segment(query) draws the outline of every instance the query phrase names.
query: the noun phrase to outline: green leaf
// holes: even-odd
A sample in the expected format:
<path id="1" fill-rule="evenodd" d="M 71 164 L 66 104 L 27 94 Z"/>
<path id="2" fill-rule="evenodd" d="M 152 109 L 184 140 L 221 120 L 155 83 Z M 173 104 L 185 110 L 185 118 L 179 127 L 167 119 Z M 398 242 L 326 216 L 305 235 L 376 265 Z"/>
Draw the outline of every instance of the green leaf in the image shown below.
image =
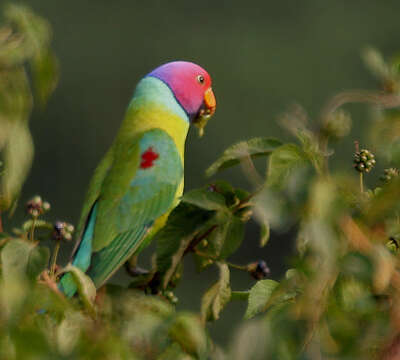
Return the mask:
<path id="1" fill-rule="evenodd" d="M 32 279 L 36 279 L 40 274 L 40 273 L 46 269 L 49 261 L 50 256 L 50 252 L 47 247 L 39 246 L 35 246 L 30 253 L 30 254 L 27 266 L 27 272 L 28 276 Z"/>
<path id="2" fill-rule="evenodd" d="M 186 312 L 182 312 L 177 315 L 174 320 L 169 330 L 169 335 L 171 339 L 179 344 L 187 353 L 191 354 L 196 355 L 201 358 L 205 354 L 207 346 L 207 338 L 204 329 L 200 320 L 196 315 Z"/>
<path id="3" fill-rule="evenodd" d="M 185 252 L 193 238 L 202 231 L 205 231 L 204 227 L 212 216 L 214 212 L 205 211 L 197 208 L 189 204 L 184 203 L 180 203 L 169 216 L 167 224 L 155 235 L 156 246 L 156 259 L 158 276 L 160 276 L 161 285 L 163 289 L 167 288 L 168 284 L 176 270 Z"/>
<path id="4" fill-rule="evenodd" d="M 270 227 L 268 221 L 263 221 L 265 222 L 260 225 L 261 226 L 260 235 L 260 247 L 264 247 L 267 244 L 270 237 Z"/>
<path id="5" fill-rule="evenodd" d="M 193 190 L 186 193 L 183 197 L 182 201 L 196 206 L 206 210 L 221 210 L 226 208 L 225 200 L 224 196 L 214 191 L 209 187 L 208 188 L 198 189 Z"/>
<path id="6" fill-rule="evenodd" d="M 272 153 L 269 160 L 269 165 L 267 183 L 270 186 L 282 186 L 286 181 L 288 177 L 294 169 L 306 165 L 308 160 L 307 156 L 304 152 L 298 145 L 294 144 L 286 144 L 279 147 L 275 150 Z"/>
<path id="7" fill-rule="evenodd" d="M 233 166 L 237 164 L 242 160 L 249 156 L 253 158 L 256 157 L 269 155 L 273 150 L 282 145 L 281 141 L 271 138 L 254 138 L 247 141 L 243 141 L 233 145 L 228 148 L 223 152 L 222 156 L 211 165 L 206 171 L 206 176 L 211 176 L 217 172 L 223 169 Z"/>
<path id="8" fill-rule="evenodd" d="M 95 314 L 94 302 L 96 295 L 96 288 L 89 276 L 88 276 L 78 268 L 70 264 L 63 269 L 63 272 L 70 272 L 77 286 L 77 289 L 81 299 L 86 309 L 93 315 Z"/>
<path id="9" fill-rule="evenodd" d="M 219 238 L 217 241 L 222 243 L 222 247 L 219 253 L 219 258 L 224 259 L 228 257 L 236 251 L 240 246 L 242 242 L 244 237 L 245 225 L 242 220 L 232 214 L 225 223 L 216 230 L 215 236 Z"/>
<path id="10" fill-rule="evenodd" d="M 270 279 L 266 279 L 264 280 L 260 280 L 251 288 L 249 298 L 248 306 L 245 315 L 245 319 L 249 319 L 253 317 L 257 314 L 265 310 L 267 304 L 270 299 L 273 292 L 279 284 L 278 282 Z"/>
<path id="11" fill-rule="evenodd" d="M 219 268 L 220 272 L 218 281 L 209 288 L 205 293 L 202 298 L 201 305 L 201 316 L 204 324 L 207 320 L 217 320 L 221 311 L 230 300 L 231 296 L 230 279 L 230 274 L 228 265 L 224 263 L 218 263 Z"/>
<path id="12" fill-rule="evenodd" d="M 26 275 L 26 271 L 30 253 L 32 250 L 33 245 L 25 241 L 17 239 L 13 239 L 6 244 L 1 253 L 2 271 L 4 279 L 13 278 L 16 276 L 20 277 Z"/>
<path id="13" fill-rule="evenodd" d="M 202 241 L 196 246 L 196 250 L 202 254 L 200 255 L 196 255 L 196 260 L 199 270 L 201 270 L 205 267 L 211 264 L 209 259 L 224 259 L 228 257 L 240 247 L 244 237 L 245 223 L 238 217 L 229 211 L 218 211 L 207 223 L 207 228 L 211 228 L 214 230 L 204 239 L 205 245 Z"/>
<path id="14" fill-rule="evenodd" d="M 35 92 L 40 104 L 43 108 L 46 104 L 48 99 L 57 86 L 58 80 L 59 67 L 58 62 L 54 54 L 50 50 L 46 50 L 39 53 L 34 57 L 32 62 L 32 66 L 34 77 Z"/>
<path id="15" fill-rule="evenodd" d="M 173 343 L 164 350 L 161 355 L 157 357 L 157 360 L 193 360 L 196 358 L 184 352 L 180 346 L 176 343 Z"/>
<path id="16" fill-rule="evenodd" d="M 4 247 L 1 253 L 1 259 L 3 275 L 4 279 L 12 279 L 26 276 L 31 279 L 35 279 L 47 266 L 49 258 L 49 252 L 48 248 L 40 247 L 35 244 L 19 239 L 11 239 Z"/>
<path id="17" fill-rule="evenodd" d="M 73 311 L 66 311 L 64 314 L 64 318 L 58 327 L 57 326 L 56 337 L 58 348 L 62 355 L 67 356 L 71 354 L 74 350 L 79 340 L 82 330 L 82 328 L 87 320 L 81 312 Z"/>
<path id="18" fill-rule="evenodd" d="M 0 198 L 0 207 L 4 210 L 9 208 L 13 203 L 17 197 L 26 178 L 30 169 L 33 157 L 33 142 L 27 124 L 24 122 L 16 122 L 9 134 L 6 145 L 4 149 L 3 158 L 5 163 L 4 172 L 2 176 Z"/>

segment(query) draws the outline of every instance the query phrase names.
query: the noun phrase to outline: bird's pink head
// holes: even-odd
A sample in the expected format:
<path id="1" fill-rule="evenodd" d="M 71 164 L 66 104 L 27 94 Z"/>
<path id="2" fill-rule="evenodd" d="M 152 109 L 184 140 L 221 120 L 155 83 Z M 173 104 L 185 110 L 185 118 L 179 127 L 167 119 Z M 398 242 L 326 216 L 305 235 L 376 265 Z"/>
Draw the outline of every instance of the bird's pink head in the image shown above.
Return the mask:
<path id="1" fill-rule="evenodd" d="M 206 117 L 209 118 L 215 112 L 216 102 L 214 94 L 211 87 L 211 77 L 203 68 L 191 62 L 179 61 L 174 61 L 160 66 L 148 74 L 147 76 L 155 77 L 162 81 L 170 88 L 178 102 L 188 115 L 191 121 L 195 123 L 200 121 Z"/>

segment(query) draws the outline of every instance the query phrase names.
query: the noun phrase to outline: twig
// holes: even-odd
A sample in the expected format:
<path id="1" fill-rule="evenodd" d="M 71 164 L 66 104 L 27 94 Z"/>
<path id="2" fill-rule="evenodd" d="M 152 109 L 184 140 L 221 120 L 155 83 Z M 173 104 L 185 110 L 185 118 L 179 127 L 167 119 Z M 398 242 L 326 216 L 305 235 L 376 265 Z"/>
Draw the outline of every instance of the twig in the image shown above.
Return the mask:
<path id="1" fill-rule="evenodd" d="M 361 171 L 359 175 L 360 188 L 360 192 L 362 193 L 364 192 L 363 179 L 363 174 Z"/>
<path id="2" fill-rule="evenodd" d="M 247 272 L 249 272 L 248 266 L 246 265 L 240 265 L 225 261 L 225 263 L 230 267 L 239 270 Z M 216 256 L 210 255 L 200 251 L 196 250 L 194 250 L 194 253 L 199 256 L 210 259 L 214 261 L 221 261 Z"/>
<path id="3" fill-rule="evenodd" d="M 204 233 L 200 236 L 199 237 L 195 236 L 193 240 L 191 241 L 189 246 L 188 246 L 184 252 L 183 256 L 189 252 L 193 252 L 195 247 L 204 239 L 208 237 L 218 226 L 219 225 L 213 225 Z"/>
<path id="4" fill-rule="evenodd" d="M 348 103 L 368 103 L 380 106 L 384 108 L 394 108 L 400 106 L 400 96 L 398 95 L 389 94 L 382 92 L 374 92 L 362 90 L 350 90 L 341 92 L 331 98 L 331 99 L 323 108 L 321 112 L 321 119 L 324 119 L 339 108 L 344 105 Z"/>
<path id="5" fill-rule="evenodd" d="M 62 299 L 65 300 L 65 298 L 63 294 L 58 288 L 56 282 L 52 279 L 50 277 L 47 271 L 48 270 L 46 270 L 41 273 L 41 278 L 39 281 L 39 283 L 46 285 L 48 287 Z"/>
<path id="6" fill-rule="evenodd" d="M 61 243 L 61 240 L 58 240 L 53 251 L 51 263 L 50 270 L 50 277 L 54 279 L 57 277 L 55 277 L 56 269 L 56 264 L 59 251 Z"/>

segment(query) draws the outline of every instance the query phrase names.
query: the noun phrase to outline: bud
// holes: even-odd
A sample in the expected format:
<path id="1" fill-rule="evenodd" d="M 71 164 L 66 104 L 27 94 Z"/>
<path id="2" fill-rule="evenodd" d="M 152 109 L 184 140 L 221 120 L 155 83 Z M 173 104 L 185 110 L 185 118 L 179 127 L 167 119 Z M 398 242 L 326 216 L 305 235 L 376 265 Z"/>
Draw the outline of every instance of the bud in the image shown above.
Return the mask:
<path id="1" fill-rule="evenodd" d="M 259 280 L 266 278 L 270 273 L 270 270 L 267 264 L 264 260 L 259 260 L 259 261 L 252 263 L 251 263 L 247 265 L 247 270 L 254 279 Z"/>
<path id="2" fill-rule="evenodd" d="M 354 167 L 358 172 L 367 173 L 371 171 L 374 166 L 375 166 L 376 162 L 374 154 L 369 151 L 369 150 L 364 149 L 360 151 L 359 151 L 354 154 Z"/>
<path id="3" fill-rule="evenodd" d="M 33 198 L 26 203 L 26 210 L 28 214 L 34 217 L 38 217 L 43 211 L 43 202 L 40 196 L 34 196 Z"/>
<path id="4" fill-rule="evenodd" d="M 391 181 L 391 180 L 399 175 L 399 170 L 396 168 L 387 168 L 389 169 L 384 169 L 384 174 L 379 179 L 385 183 L 387 183 Z"/>
<path id="5" fill-rule="evenodd" d="M 178 298 L 176 297 L 172 291 L 166 291 L 164 294 L 164 295 L 171 303 L 176 304 L 178 302 Z"/>
<path id="6" fill-rule="evenodd" d="M 26 209 L 27 213 L 33 217 L 37 217 L 46 212 L 50 209 L 50 205 L 47 201 L 43 201 L 41 197 L 37 195 L 38 196 L 35 196 L 30 200 L 26 203 Z"/>
<path id="7" fill-rule="evenodd" d="M 44 212 L 45 212 L 49 211 L 51 207 L 49 203 L 46 201 L 44 201 L 42 207 Z"/>
<path id="8" fill-rule="evenodd" d="M 348 135 L 351 129 L 352 122 L 349 113 L 345 111 L 340 109 L 329 115 L 324 122 L 322 130 L 325 135 L 335 139 L 339 139 Z"/>

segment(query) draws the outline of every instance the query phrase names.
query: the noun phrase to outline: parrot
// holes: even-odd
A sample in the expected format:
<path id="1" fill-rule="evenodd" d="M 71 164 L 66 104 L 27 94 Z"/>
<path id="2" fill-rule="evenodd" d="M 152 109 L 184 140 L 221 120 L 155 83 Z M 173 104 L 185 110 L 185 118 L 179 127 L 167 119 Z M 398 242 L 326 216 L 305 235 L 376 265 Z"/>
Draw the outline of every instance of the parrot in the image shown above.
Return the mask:
<path id="1" fill-rule="evenodd" d="M 101 287 L 128 259 L 139 254 L 149 243 L 154 236 L 165 224 L 170 213 L 178 204 L 183 193 L 184 179 L 184 147 L 190 124 L 198 126 L 201 137 L 205 125 L 215 111 L 216 103 L 210 75 L 199 65 L 186 61 L 173 61 L 157 67 L 139 81 L 114 141 L 97 167 L 90 182 L 77 228 L 77 239 L 69 262 L 90 277 L 96 288 Z M 77 292 L 77 286 L 71 273 L 66 272 L 61 277 L 57 286 L 67 297 L 71 297 Z"/>

